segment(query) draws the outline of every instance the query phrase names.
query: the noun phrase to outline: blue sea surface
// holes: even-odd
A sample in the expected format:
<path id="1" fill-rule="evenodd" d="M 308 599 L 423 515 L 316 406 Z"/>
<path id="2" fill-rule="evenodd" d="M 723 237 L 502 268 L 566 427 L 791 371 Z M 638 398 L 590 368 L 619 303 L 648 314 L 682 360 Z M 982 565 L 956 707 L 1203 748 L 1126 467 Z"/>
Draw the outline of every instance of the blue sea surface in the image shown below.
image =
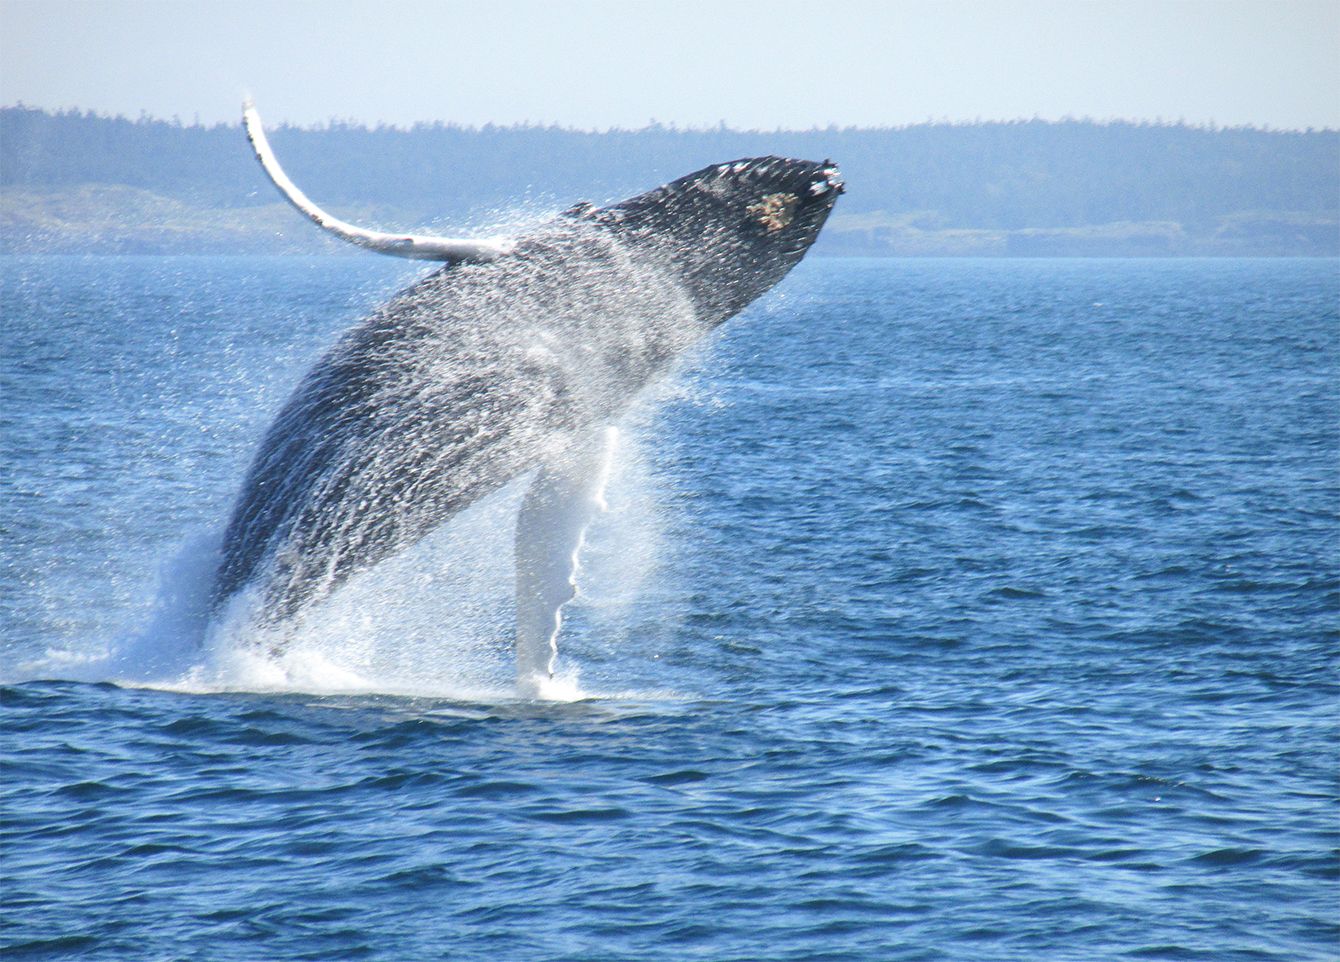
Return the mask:
<path id="1" fill-rule="evenodd" d="M 10 959 L 985 960 L 1337 960 L 1340 952 L 1340 264 L 1333 260 L 809 260 L 643 399 L 621 427 L 620 453 L 560 640 L 561 691 L 550 699 L 521 699 L 509 687 L 511 493 L 349 586 L 292 664 L 198 644 L 191 619 L 221 526 L 261 432 L 304 371 L 342 329 L 415 275 L 403 262 L 367 258 L 0 258 L 0 714 L 0 945 Z"/>

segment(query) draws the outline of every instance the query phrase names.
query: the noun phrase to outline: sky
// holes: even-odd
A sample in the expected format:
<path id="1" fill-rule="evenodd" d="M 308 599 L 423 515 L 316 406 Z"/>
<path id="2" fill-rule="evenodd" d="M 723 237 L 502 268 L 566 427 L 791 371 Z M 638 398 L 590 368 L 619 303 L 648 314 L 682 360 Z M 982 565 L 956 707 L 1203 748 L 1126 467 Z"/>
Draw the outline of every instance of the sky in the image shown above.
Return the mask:
<path id="1" fill-rule="evenodd" d="M 550 123 L 585 129 L 636 128 L 651 123 L 757 129 L 902 125 L 938 120 L 1092 117 L 1294 129 L 1340 126 L 1340 0 L 827 0 L 618 0 L 471 0 L 0 0 L 0 103 L 204 122 L 236 122 L 242 97 L 253 97 L 267 123 L 317 124 L 335 119 L 363 122 Z"/>

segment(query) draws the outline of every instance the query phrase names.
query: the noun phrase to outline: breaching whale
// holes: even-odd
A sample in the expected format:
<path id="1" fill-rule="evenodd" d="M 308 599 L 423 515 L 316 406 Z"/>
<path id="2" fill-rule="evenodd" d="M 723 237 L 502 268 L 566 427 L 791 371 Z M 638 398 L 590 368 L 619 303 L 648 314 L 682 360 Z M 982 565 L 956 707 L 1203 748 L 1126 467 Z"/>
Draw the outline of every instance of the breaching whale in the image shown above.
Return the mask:
<path id="1" fill-rule="evenodd" d="M 518 682 L 525 686 L 552 674 L 561 606 L 573 597 L 577 551 L 599 501 L 609 431 L 633 398 L 696 341 L 775 285 L 806 254 L 844 187 L 836 165 L 773 157 L 745 159 L 714 165 L 617 204 L 599 208 L 583 203 L 513 238 L 478 240 L 373 232 L 345 223 L 319 209 L 289 180 L 273 155 L 254 107 L 245 104 L 243 124 L 262 168 L 287 200 L 322 228 L 352 243 L 386 254 L 445 262 L 446 266 L 416 282 L 348 331 L 310 370 L 270 426 L 251 464 L 227 525 L 212 593 L 216 616 L 243 589 L 256 592 L 251 618 L 272 627 L 290 623 L 352 575 L 409 546 L 450 517 L 523 475 L 534 473 L 520 510 L 515 537 Z"/>

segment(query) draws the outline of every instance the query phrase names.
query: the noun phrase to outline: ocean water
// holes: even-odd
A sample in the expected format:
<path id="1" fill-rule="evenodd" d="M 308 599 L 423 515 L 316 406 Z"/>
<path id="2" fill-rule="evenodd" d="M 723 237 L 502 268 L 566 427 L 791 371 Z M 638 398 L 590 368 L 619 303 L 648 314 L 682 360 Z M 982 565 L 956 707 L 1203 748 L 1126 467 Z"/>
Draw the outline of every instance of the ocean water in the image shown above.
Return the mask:
<path id="1" fill-rule="evenodd" d="M 0 945 L 9 959 L 973 960 L 977 959 L 1340 959 L 1340 267 L 1334 260 L 809 261 L 646 396 L 623 422 L 605 513 L 590 532 L 549 698 L 519 698 L 510 686 L 510 528 L 518 491 L 509 490 L 337 594 L 291 658 L 269 660 L 203 626 L 197 609 L 219 531 L 260 432 L 306 368 L 339 331 L 414 275 L 401 261 L 333 259 L 3 258 L 0 339 L 0 719 Z"/>

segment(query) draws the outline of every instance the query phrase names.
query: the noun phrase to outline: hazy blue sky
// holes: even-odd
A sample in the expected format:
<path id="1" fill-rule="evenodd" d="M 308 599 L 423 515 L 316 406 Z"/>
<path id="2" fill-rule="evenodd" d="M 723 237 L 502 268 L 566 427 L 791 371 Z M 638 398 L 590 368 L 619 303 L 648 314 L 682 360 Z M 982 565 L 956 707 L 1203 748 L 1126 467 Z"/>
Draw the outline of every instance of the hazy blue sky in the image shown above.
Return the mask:
<path id="1" fill-rule="evenodd" d="M 466 123 L 533 121 L 591 128 L 666 123 L 772 128 L 1030 117 L 1179 118 L 1198 123 L 1340 127 L 1340 0 L 1007 0 L 940 2 L 622 0 L 617 2 L 282 0 L 0 0 L 0 101 L 206 121 L 235 120 L 244 91 L 253 94 L 268 122 L 314 123 L 336 117 L 401 124 L 436 119 Z"/>

